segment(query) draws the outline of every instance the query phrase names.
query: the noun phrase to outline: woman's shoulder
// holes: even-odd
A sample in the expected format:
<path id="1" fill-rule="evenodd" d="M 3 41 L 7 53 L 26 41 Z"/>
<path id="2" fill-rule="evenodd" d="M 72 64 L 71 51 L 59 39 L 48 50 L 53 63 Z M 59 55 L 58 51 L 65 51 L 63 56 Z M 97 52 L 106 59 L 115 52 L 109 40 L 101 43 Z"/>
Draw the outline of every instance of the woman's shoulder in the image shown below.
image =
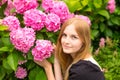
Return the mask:
<path id="1" fill-rule="evenodd" d="M 81 60 L 71 66 L 70 70 L 69 71 L 69 80 L 74 80 L 72 79 L 77 80 L 81 80 L 79 79 L 84 80 L 104 80 L 104 75 L 100 68 L 95 64 L 90 61 L 85 60 Z"/>
<path id="2" fill-rule="evenodd" d="M 88 70 L 92 70 L 90 69 L 95 70 L 101 71 L 100 67 L 96 64 L 88 60 L 81 60 L 77 62 L 78 63 L 73 64 L 71 68 L 72 68 L 72 67 L 80 70 L 81 68 L 82 71 L 87 69 Z"/>

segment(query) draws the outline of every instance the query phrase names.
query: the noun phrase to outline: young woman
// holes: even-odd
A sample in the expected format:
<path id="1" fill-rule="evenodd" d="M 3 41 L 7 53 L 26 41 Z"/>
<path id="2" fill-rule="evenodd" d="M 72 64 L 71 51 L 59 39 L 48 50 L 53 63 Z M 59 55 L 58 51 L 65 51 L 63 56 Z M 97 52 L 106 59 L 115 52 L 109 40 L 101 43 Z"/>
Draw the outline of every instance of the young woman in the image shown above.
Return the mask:
<path id="1" fill-rule="evenodd" d="M 63 24 L 58 38 L 57 43 L 55 50 L 55 55 L 54 70 L 55 76 L 53 73 L 51 65 L 47 60 L 43 60 L 42 62 L 38 61 L 34 61 L 45 69 L 48 80 L 105 80 L 104 77 L 103 73 L 100 66 L 99 65 L 92 56 L 92 54 L 90 52 L 91 41 L 90 36 L 90 27 L 88 23 L 84 20 L 79 18 L 73 18 L 69 19 Z"/>

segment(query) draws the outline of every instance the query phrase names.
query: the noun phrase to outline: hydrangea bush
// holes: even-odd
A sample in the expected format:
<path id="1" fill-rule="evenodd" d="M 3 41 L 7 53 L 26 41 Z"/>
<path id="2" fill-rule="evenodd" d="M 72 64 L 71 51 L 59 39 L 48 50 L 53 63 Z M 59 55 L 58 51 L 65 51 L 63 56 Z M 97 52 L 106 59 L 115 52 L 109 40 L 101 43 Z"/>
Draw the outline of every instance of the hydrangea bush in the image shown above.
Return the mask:
<path id="1" fill-rule="evenodd" d="M 106 1 L 100 0 L 94 0 L 92 4 L 90 0 L 81 0 L 83 1 L 77 0 L 29 0 L 1 0 L 0 3 L 0 80 L 16 80 L 20 79 L 27 80 L 47 80 L 47 78 L 43 68 L 35 64 L 33 60 L 38 60 L 42 61 L 43 59 L 47 59 L 52 63 L 53 63 L 54 57 L 52 53 L 53 53 L 53 43 L 55 44 L 62 24 L 64 21 L 72 17 L 78 17 L 83 19 L 87 21 L 90 26 L 91 30 L 92 47 L 91 50 L 93 54 L 94 52 L 95 57 L 103 68 L 105 73 L 106 80 L 114 80 L 119 79 L 119 76 L 116 76 L 119 72 L 120 70 L 115 70 L 114 67 L 117 64 L 113 64 L 110 68 L 111 63 L 110 62 L 107 66 L 108 61 L 105 61 L 108 54 L 111 56 L 106 60 L 110 59 L 109 60 L 114 58 L 114 62 L 119 61 L 120 51 L 119 46 L 116 44 L 120 44 L 120 37 L 119 36 L 120 34 L 118 30 L 120 25 L 120 7 L 118 7 L 120 2 L 119 0 L 104 0 Z M 114 40 L 117 40 L 117 42 L 114 42 L 115 46 L 109 47 L 108 43 L 106 43 L 106 41 L 108 37 Z M 116 74 L 114 78 L 113 77 L 113 73 Z M 106 51 L 103 50 L 105 49 Z M 114 56 L 119 56 L 117 57 Z M 112 70 L 110 69 L 113 68 Z"/>

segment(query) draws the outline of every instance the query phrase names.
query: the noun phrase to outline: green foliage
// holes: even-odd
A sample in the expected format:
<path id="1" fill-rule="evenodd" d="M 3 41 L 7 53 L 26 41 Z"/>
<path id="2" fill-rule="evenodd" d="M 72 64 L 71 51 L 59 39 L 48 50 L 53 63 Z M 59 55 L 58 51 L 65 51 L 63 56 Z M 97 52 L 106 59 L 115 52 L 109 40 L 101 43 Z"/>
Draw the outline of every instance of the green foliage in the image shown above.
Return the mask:
<path id="1" fill-rule="evenodd" d="M 120 44 L 118 41 L 120 40 L 112 40 L 108 38 L 107 37 L 106 44 L 104 47 L 100 48 L 99 47 L 99 52 L 96 54 L 95 52 L 94 56 L 98 62 L 99 62 L 103 69 L 106 79 L 107 80 L 117 80 L 120 78 L 120 74 L 119 76 L 120 72 L 120 68 L 119 70 L 120 64 L 119 65 L 120 61 L 120 51 L 119 46 L 120 48 L 119 44 Z"/>

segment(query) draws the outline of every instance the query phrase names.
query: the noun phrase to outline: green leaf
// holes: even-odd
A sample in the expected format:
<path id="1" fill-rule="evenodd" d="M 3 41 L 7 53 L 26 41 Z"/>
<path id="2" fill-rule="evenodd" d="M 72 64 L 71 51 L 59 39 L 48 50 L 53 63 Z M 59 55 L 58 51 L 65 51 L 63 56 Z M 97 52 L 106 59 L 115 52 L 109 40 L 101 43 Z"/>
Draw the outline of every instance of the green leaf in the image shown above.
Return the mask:
<path id="1" fill-rule="evenodd" d="M 0 25 L 0 31 L 8 30 L 8 26 L 2 25 Z"/>
<path id="2" fill-rule="evenodd" d="M 40 70 L 36 76 L 36 80 L 47 80 L 46 74 L 43 69 L 41 70 Z"/>
<path id="3" fill-rule="evenodd" d="M 93 3 L 96 8 L 101 8 L 102 6 L 102 0 L 93 0 Z"/>
<path id="4" fill-rule="evenodd" d="M 92 30 L 91 34 L 91 38 L 93 41 L 98 34 L 98 30 Z"/>
<path id="5" fill-rule="evenodd" d="M 67 5 L 70 11 L 70 12 L 74 12 L 74 11 L 82 9 L 84 7 L 80 4 L 79 0 L 64 0 L 64 1 Z"/>
<path id="6" fill-rule="evenodd" d="M 10 41 L 10 38 L 8 37 L 2 37 L 1 39 L 4 44 L 4 46 L 12 47 L 13 46 Z"/>
<path id="7" fill-rule="evenodd" d="M 1 47 L 0 50 L 0 52 L 4 52 L 9 51 L 8 47 L 4 46 L 6 47 Z"/>
<path id="8" fill-rule="evenodd" d="M 43 69 L 44 68 L 39 67 L 41 66 L 37 66 L 31 70 L 30 71 L 28 78 L 29 76 L 29 80 L 47 80 L 46 74 L 45 73 Z M 33 73 L 34 73 L 34 74 L 33 75 Z"/>
<path id="9" fill-rule="evenodd" d="M 106 32 L 106 36 L 112 36 L 112 30 L 111 30 L 107 28 L 105 34 Z"/>
<path id="10" fill-rule="evenodd" d="M 3 67 L 1 65 L 0 67 L 0 80 L 4 80 L 3 79 L 5 75 L 5 72 Z"/>
<path id="11" fill-rule="evenodd" d="M 117 24 L 115 25 L 120 25 L 120 17 L 115 17 L 114 15 L 111 19 L 112 23 Z"/>
<path id="12" fill-rule="evenodd" d="M 35 65 L 35 62 L 32 60 L 28 60 L 26 64 L 28 70 L 32 69 Z"/>
<path id="13" fill-rule="evenodd" d="M 5 60 L 4 58 L 3 63 L 3 67 L 8 70 L 12 70 L 12 69 L 9 65 L 6 58 Z"/>
<path id="14" fill-rule="evenodd" d="M 98 13 L 99 14 L 107 18 L 108 20 L 110 17 L 108 11 L 104 10 L 99 10 Z"/>
<path id="15" fill-rule="evenodd" d="M 51 57 L 47 59 L 49 62 L 54 63 L 54 55 L 51 55 Z"/>
<path id="16" fill-rule="evenodd" d="M 15 53 L 11 53 L 7 58 L 7 61 L 10 67 L 15 71 L 17 69 L 18 61 L 19 56 Z"/>
<path id="17" fill-rule="evenodd" d="M 105 29 L 105 25 L 106 24 L 102 23 L 100 25 L 100 30 L 102 33 Z"/>
<path id="18" fill-rule="evenodd" d="M 48 38 L 50 38 L 55 35 L 51 32 L 46 32 L 46 36 L 47 34 Z"/>

